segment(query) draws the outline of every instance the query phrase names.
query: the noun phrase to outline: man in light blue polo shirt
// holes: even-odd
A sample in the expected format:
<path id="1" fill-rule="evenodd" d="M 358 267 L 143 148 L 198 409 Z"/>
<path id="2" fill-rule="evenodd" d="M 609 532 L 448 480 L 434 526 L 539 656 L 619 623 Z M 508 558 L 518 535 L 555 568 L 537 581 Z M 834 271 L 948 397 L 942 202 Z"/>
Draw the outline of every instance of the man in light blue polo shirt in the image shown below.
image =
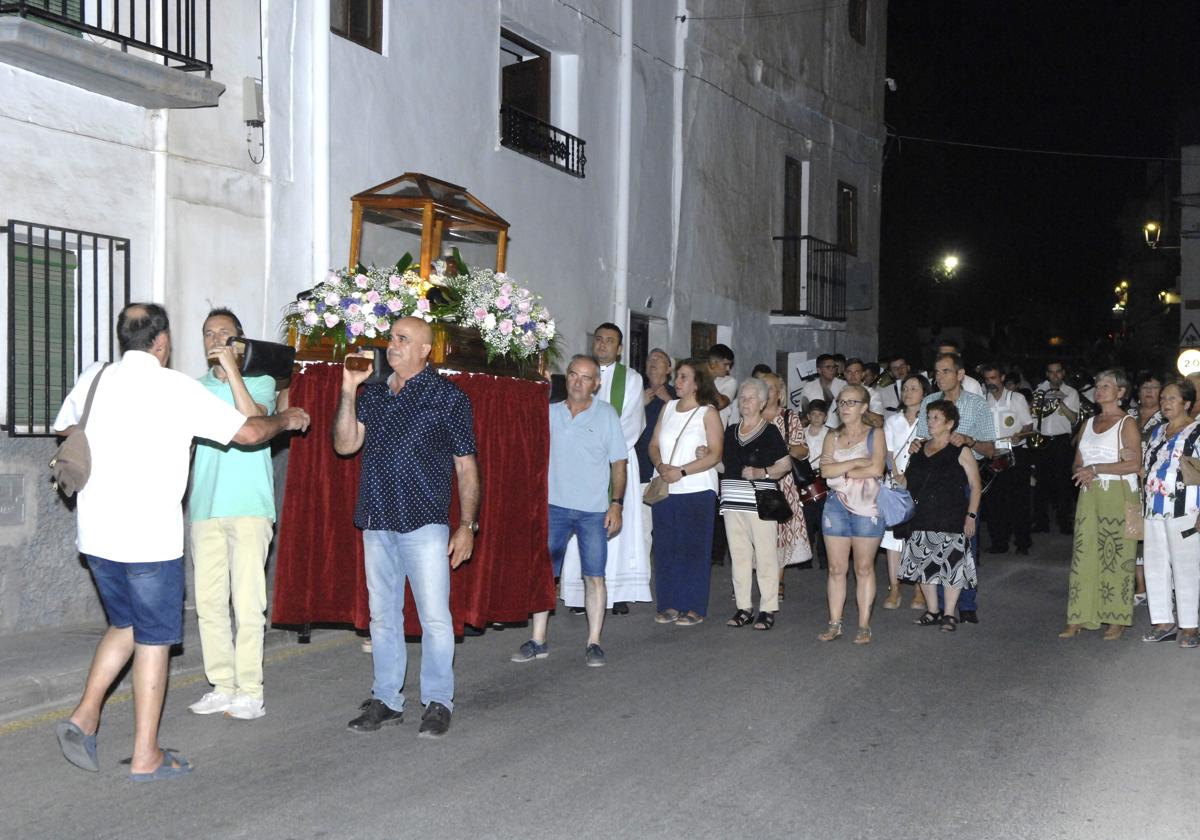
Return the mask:
<path id="1" fill-rule="evenodd" d="M 265 566 L 275 518 L 274 477 L 269 443 L 251 448 L 221 446 L 200 439 L 196 447 L 188 506 L 198 624 L 206 678 L 215 687 L 188 708 L 201 715 L 224 713 L 225 717 L 249 720 L 265 715 L 263 695 L 263 646 L 267 607 Z M 198 381 L 210 392 L 248 417 L 272 415 L 276 402 L 276 383 L 272 376 L 243 377 L 230 338 L 244 335 L 240 320 L 228 309 L 213 309 L 205 319 L 202 331 L 206 355 L 213 366 Z M 236 621 L 236 641 L 230 621 L 230 601 Z"/>
<path id="2" fill-rule="evenodd" d="M 585 355 L 574 355 L 567 369 L 567 400 L 549 406 L 550 442 L 548 540 L 555 578 L 560 575 L 566 548 L 572 534 L 577 537 L 584 583 L 588 633 L 585 657 L 587 666 L 597 667 L 605 665 L 605 655 L 599 644 L 607 603 L 605 576 L 607 542 L 621 530 L 628 453 L 618 414 L 611 405 L 594 397 L 601 385 L 601 369 L 595 358 Z M 547 634 L 549 611 L 533 614 L 532 638 L 511 657 L 513 662 L 528 662 L 548 656 Z"/>

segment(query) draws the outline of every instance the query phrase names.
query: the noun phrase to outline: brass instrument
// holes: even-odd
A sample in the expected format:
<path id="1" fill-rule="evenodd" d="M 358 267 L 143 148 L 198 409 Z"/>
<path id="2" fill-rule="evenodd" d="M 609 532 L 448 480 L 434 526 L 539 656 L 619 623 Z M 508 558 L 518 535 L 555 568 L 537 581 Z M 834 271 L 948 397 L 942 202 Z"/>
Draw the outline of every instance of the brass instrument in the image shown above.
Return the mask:
<path id="1" fill-rule="evenodd" d="M 1031 404 L 1031 411 L 1036 419 L 1035 428 L 1028 438 L 1028 446 L 1032 449 L 1038 449 L 1045 445 L 1047 439 L 1041 432 L 1042 420 L 1058 411 L 1061 404 L 1061 397 L 1051 396 L 1049 391 L 1038 389 L 1033 394 Z"/>

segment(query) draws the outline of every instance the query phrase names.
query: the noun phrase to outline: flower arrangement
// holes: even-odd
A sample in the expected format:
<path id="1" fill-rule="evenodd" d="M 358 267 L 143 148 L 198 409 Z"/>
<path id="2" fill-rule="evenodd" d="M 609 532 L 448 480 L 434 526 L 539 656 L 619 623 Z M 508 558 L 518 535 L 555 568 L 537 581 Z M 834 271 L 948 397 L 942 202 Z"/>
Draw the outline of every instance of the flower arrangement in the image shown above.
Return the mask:
<path id="1" fill-rule="evenodd" d="M 434 262 L 435 273 L 425 280 L 410 268 L 413 259 L 407 253 L 394 267 L 359 266 L 332 271 L 317 285 L 297 297 L 283 320 L 301 336 L 329 337 L 338 347 L 386 335 L 394 319 L 414 315 L 432 323 L 451 323 L 480 329 L 490 360 L 502 356 L 525 362 L 542 352 L 556 353 L 556 324 L 537 295 L 513 282 L 508 275 L 481 268 L 468 268 L 455 251 L 453 258 Z"/>

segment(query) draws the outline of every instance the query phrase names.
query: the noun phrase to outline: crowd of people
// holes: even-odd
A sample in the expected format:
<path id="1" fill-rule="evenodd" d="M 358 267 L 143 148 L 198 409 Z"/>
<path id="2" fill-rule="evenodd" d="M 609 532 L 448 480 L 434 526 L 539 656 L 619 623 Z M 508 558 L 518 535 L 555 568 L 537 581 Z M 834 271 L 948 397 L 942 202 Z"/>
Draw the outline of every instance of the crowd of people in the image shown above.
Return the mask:
<path id="1" fill-rule="evenodd" d="M 1123 370 L 1103 370 L 1080 392 L 1057 359 L 1045 366 L 1045 380 L 1033 388 L 1017 370 L 984 363 L 968 374 L 959 345 L 941 343 L 928 372 L 918 372 L 901 356 L 879 364 L 823 353 L 805 383 L 790 392 L 784 374 L 759 364 L 739 383 L 732 348 L 715 344 L 704 357 L 676 361 L 662 348 L 647 353 L 644 375 L 622 363 L 624 336 L 620 326 L 606 322 L 593 330 L 592 352 L 569 359 L 562 397 L 549 404 L 548 551 L 563 602 L 588 618 L 582 660 L 592 668 L 607 664 L 601 640 L 607 614 L 628 614 L 630 602 L 654 600 L 657 623 L 691 628 L 707 620 L 713 564 L 728 565 L 734 611 L 724 625 L 767 632 L 777 624 L 789 566 L 825 569 L 828 619 L 816 638 L 827 643 L 843 637 L 850 573 L 854 573 L 855 645 L 871 644 L 878 552 L 887 552 L 885 610 L 902 607 L 904 585 L 911 584 L 915 623 L 950 633 L 979 620 L 980 535 L 986 532 L 989 554 L 1028 554 L 1034 534 L 1056 528 L 1073 536 L 1064 639 L 1104 627 L 1103 639 L 1118 640 L 1144 602 L 1153 623 L 1143 640 L 1196 648 L 1200 590 L 1200 427 L 1195 383 L 1144 373 L 1132 384 Z M 170 646 L 182 641 L 184 527 L 181 501 L 190 476 L 190 537 L 204 667 L 212 689 L 188 708 L 195 714 L 253 720 L 264 716 L 262 648 L 266 603 L 264 566 L 273 532 L 274 490 L 268 440 L 280 433 L 308 428 L 308 414 L 277 397 L 270 377 L 243 377 L 229 340 L 243 333 L 235 313 L 215 308 L 203 322 L 202 337 L 211 368 L 197 381 L 169 369 L 171 334 L 166 312 L 158 304 L 129 304 L 116 321 L 122 360 L 86 369 L 60 409 L 54 428 L 64 436 L 86 426 L 92 460 L 90 479 L 77 496 L 78 548 L 86 558 L 109 620 L 79 704 L 55 729 L 64 756 L 79 768 L 99 770 L 97 733 L 105 696 L 132 658 L 135 728 L 131 779 L 149 781 L 186 776 L 192 764 L 157 743 Z M 420 318 L 401 318 L 389 328 L 386 378 L 346 359 L 330 445 L 341 455 L 363 454 L 354 524 L 362 530 L 374 677 L 370 695 L 347 725 L 352 732 L 372 732 L 403 720 L 407 674 L 403 593 L 410 586 L 421 624 L 420 737 L 444 737 L 454 709 L 454 635 L 449 605 L 450 573 L 472 555 L 481 502 L 471 402 L 429 364 L 432 329 Z M 531 616 L 531 636 L 510 658 L 524 664 L 549 657 L 550 609 Z M 128 467 L 133 453 L 160 470 L 155 483 Z M 455 493 L 460 519 L 449 519 Z"/>

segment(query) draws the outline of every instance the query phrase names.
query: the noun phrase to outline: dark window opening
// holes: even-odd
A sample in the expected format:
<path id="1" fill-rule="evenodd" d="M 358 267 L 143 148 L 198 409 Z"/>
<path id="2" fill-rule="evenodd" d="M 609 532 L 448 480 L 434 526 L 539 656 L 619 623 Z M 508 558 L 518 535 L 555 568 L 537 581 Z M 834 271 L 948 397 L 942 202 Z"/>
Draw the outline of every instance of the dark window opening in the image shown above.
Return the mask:
<path id="1" fill-rule="evenodd" d="M 850 0 L 848 7 L 848 29 L 852 38 L 860 44 L 865 45 L 866 41 L 867 15 L 867 5 L 866 0 Z"/>
<path id="2" fill-rule="evenodd" d="M 382 52 L 382 0 L 331 0 L 331 31 L 347 39 L 376 52 Z"/>
<path id="3" fill-rule="evenodd" d="M 839 181 L 838 186 L 837 221 L 837 245 L 849 255 L 858 255 L 858 218 L 857 191 L 855 187 Z"/>

